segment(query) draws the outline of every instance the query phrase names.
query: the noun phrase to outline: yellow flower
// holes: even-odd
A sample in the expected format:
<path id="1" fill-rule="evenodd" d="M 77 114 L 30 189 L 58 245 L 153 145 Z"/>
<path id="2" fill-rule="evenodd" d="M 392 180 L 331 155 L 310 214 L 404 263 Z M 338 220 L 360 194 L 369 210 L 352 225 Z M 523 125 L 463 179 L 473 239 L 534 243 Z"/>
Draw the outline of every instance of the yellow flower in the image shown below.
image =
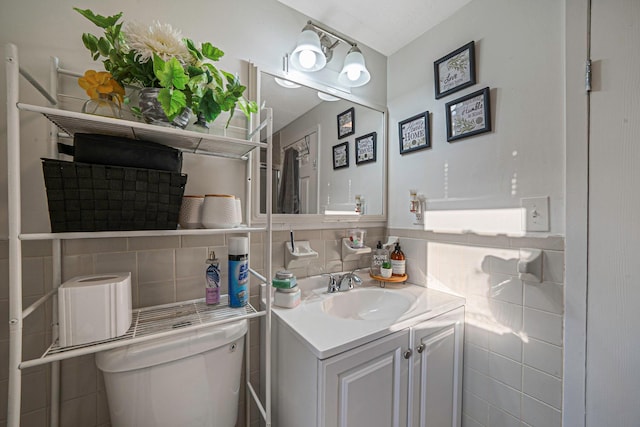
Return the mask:
<path id="1" fill-rule="evenodd" d="M 98 72 L 94 70 L 87 70 L 84 75 L 78 79 L 79 86 L 83 88 L 89 96 L 93 99 L 101 98 L 101 95 L 108 95 L 110 94 L 116 96 L 119 101 L 122 102 L 125 94 L 123 87 L 116 81 L 112 77 L 111 73 L 104 71 Z"/>

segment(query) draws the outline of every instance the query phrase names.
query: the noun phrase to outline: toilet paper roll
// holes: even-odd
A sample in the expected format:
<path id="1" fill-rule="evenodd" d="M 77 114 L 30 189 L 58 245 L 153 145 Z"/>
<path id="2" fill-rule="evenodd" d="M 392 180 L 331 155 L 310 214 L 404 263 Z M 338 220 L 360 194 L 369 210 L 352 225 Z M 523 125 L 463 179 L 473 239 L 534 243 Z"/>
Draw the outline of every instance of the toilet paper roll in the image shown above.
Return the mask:
<path id="1" fill-rule="evenodd" d="M 118 273 L 74 277 L 58 287 L 59 341 L 62 347 L 113 338 L 126 333 L 132 322 L 131 272 Z"/>

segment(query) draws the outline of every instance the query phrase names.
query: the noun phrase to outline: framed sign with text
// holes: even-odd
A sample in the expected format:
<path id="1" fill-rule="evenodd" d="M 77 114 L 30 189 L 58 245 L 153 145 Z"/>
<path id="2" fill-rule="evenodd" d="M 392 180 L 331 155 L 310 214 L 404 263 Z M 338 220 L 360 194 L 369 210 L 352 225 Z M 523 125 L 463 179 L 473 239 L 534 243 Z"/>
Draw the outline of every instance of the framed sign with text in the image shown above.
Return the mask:
<path id="1" fill-rule="evenodd" d="M 476 84 L 475 61 L 475 45 L 473 40 L 471 42 L 452 52 L 434 62 L 435 99 L 438 99 L 465 88 Z"/>
<path id="2" fill-rule="evenodd" d="M 399 134 L 400 154 L 404 154 L 410 152 L 430 148 L 430 138 L 429 115 L 429 111 L 424 112 L 399 122 Z"/>
<path id="3" fill-rule="evenodd" d="M 353 107 L 337 115 L 337 125 L 338 139 L 351 135 L 355 133 L 355 111 Z"/>
<path id="4" fill-rule="evenodd" d="M 446 111 L 447 139 L 449 142 L 475 135 L 491 131 L 490 96 L 490 89 L 487 87 L 483 89 L 464 96 L 451 102 L 447 103 L 445 107 Z"/>
<path id="5" fill-rule="evenodd" d="M 346 142 L 333 146 L 333 169 L 348 168 L 349 166 L 349 157 L 348 140 Z"/>
<path id="6" fill-rule="evenodd" d="M 371 162 L 376 162 L 376 147 L 377 133 L 373 132 L 366 135 L 356 138 L 355 142 L 356 158 L 356 164 L 359 164 Z"/>

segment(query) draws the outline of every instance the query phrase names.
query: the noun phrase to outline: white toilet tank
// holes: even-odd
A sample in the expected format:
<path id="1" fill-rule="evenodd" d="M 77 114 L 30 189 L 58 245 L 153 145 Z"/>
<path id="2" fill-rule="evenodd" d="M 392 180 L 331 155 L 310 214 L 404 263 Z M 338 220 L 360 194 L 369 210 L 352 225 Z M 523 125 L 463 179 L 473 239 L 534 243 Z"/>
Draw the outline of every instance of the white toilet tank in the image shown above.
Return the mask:
<path id="1" fill-rule="evenodd" d="M 96 354 L 96 364 L 104 374 L 112 427 L 235 427 L 237 417 L 241 371 L 243 359 L 244 337 L 247 331 L 247 320 L 204 328 L 178 335 L 122 347 Z"/>

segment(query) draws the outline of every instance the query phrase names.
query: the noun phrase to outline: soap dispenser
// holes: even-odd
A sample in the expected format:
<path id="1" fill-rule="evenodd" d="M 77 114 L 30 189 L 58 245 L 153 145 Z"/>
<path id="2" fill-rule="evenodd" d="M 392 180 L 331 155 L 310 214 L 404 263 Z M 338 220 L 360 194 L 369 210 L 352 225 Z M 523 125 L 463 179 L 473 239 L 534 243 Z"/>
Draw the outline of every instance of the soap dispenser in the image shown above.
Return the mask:
<path id="1" fill-rule="evenodd" d="M 373 253 L 372 256 L 370 268 L 370 274 L 376 276 L 381 276 L 381 266 L 384 262 L 389 261 L 389 251 L 383 247 L 381 241 L 378 241 L 376 249 Z"/>
<path id="2" fill-rule="evenodd" d="M 392 276 L 405 276 L 406 272 L 406 259 L 404 254 L 401 249 L 399 242 L 396 242 L 394 251 L 390 255 L 392 267 Z"/>

